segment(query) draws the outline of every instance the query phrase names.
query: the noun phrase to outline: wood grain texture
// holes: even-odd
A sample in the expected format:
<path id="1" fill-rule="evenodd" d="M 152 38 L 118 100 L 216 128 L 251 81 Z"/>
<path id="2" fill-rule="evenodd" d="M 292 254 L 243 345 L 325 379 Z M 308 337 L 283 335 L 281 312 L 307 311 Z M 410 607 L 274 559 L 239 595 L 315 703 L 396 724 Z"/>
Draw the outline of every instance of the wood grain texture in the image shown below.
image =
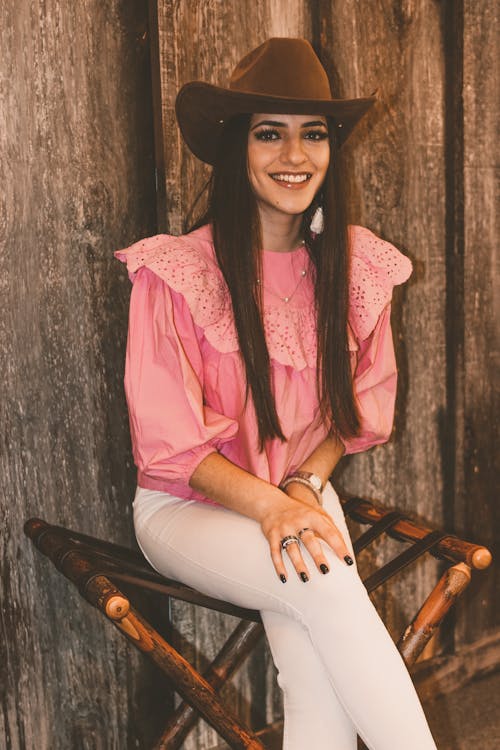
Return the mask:
<path id="1" fill-rule="evenodd" d="M 445 228 L 443 88 L 444 70 L 439 4 L 425 0 L 401 4 L 385 0 L 372 4 L 334 2 L 321 5 L 319 52 L 340 96 L 366 96 L 378 88 L 378 101 L 344 147 L 349 177 L 351 221 L 365 225 L 394 244 L 411 258 L 415 269 L 408 283 L 395 290 L 392 317 L 399 373 L 397 408 L 394 432 L 390 443 L 343 461 L 337 473 L 338 483 L 345 489 L 414 511 L 440 524 L 442 517 L 442 465 L 441 424 L 446 408 L 445 349 Z M 402 572 L 389 588 L 374 595 L 377 608 L 395 639 L 415 613 L 415 602 L 422 601 L 439 578 L 439 562 L 423 558 L 409 570 Z M 376 546 L 359 559 L 362 572 L 394 555 L 398 546 L 394 543 Z"/>
<path id="2" fill-rule="evenodd" d="M 50 750 L 148 747 L 161 728 L 169 699 L 167 687 L 32 549 L 21 533 L 24 520 L 33 514 L 123 543 L 131 543 L 130 502 L 135 484 L 122 382 L 129 284 L 112 257 L 112 250 L 156 231 L 151 84 L 146 9 L 138 0 L 74 3 L 57 0 L 4 0 L 0 40 L 2 54 L 0 103 L 0 268 L 1 466 L 3 475 L 1 569 L 1 681 L 0 747 Z M 446 31 L 446 4 L 434 1 L 354 3 L 278 0 L 185 2 L 162 0 L 157 14 L 160 68 L 157 83 L 161 117 L 157 144 L 159 227 L 176 233 L 207 173 L 181 143 L 172 108 L 179 85 L 196 77 L 225 84 L 235 63 L 244 53 L 271 35 L 298 35 L 313 40 L 341 95 L 369 93 L 379 86 L 381 100 L 347 145 L 353 221 L 364 223 L 408 253 L 416 266 L 411 282 L 395 294 L 394 321 L 400 377 L 396 430 L 392 444 L 352 458 L 337 480 L 348 489 L 393 501 L 439 522 L 444 514 L 464 535 L 490 546 L 498 520 L 494 492 L 495 384 L 498 345 L 493 322 L 499 303 L 494 295 L 496 223 L 491 209 L 498 192 L 494 158 L 498 109 L 493 73 L 498 60 L 498 9 L 492 0 L 454 2 L 459 23 Z M 269 652 L 261 647 L 225 694 L 233 707 L 255 728 L 281 714 L 281 701 Z M 177 639 L 198 665 L 208 662 L 236 623 L 228 617 L 177 604 L 174 611 Z M 375 601 L 395 639 L 440 573 L 432 560 L 408 571 Z M 454 634 L 458 652 L 497 624 L 493 565 L 480 588 L 473 584 L 465 595 Z M 450 86 L 464 107 L 453 114 L 461 119 L 461 137 L 446 152 L 445 131 Z M 199 750 L 217 743 L 214 733 L 201 725 L 185 747 Z M 454 343 L 446 335 L 446 316 L 450 309 L 459 317 Z M 450 168 L 456 202 L 445 221 L 446 203 L 450 204 Z M 373 558 L 379 563 L 395 550 L 375 548 Z M 445 61 L 453 48 L 459 72 Z M 452 280 L 445 275 L 456 260 L 461 262 Z M 448 441 L 456 464 L 450 473 Z M 452 387 L 444 372 L 455 372 Z"/>
<path id="3" fill-rule="evenodd" d="M 498 95 L 499 65 L 499 3 L 465 0 L 464 4 L 463 75 L 464 150 L 463 161 L 463 195 L 464 259 L 463 263 L 464 337 L 463 411 L 459 425 L 463 432 L 463 484 L 457 486 L 456 526 L 473 538 L 483 540 L 500 553 L 500 525 L 498 481 L 499 473 L 499 402 L 498 375 L 500 363 L 499 323 L 500 319 L 498 246 L 499 226 L 498 218 L 499 194 L 499 99 Z M 481 586 L 468 592 L 457 628 L 458 643 L 471 643 L 499 625 L 498 593 L 500 586 L 499 567 L 495 564 L 482 579 Z"/>
<path id="4" fill-rule="evenodd" d="M 130 504 L 134 483 L 122 382 L 129 285 L 111 252 L 129 241 L 155 231 L 154 173 L 149 54 L 145 11 L 136 0 L 76 3 L 59 0 L 4 0 L 1 25 L 2 79 L 0 110 L 0 226 L 1 304 L 0 352 L 2 373 L 1 424 L 2 507 L 1 586 L 1 681 L 0 746 L 17 750 L 34 747 L 44 750 L 131 748 L 150 741 L 155 724 L 150 713 L 159 708 L 153 672 L 124 646 L 121 638 L 54 572 L 22 535 L 23 522 L 32 514 L 118 541 L 131 543 Z"/>

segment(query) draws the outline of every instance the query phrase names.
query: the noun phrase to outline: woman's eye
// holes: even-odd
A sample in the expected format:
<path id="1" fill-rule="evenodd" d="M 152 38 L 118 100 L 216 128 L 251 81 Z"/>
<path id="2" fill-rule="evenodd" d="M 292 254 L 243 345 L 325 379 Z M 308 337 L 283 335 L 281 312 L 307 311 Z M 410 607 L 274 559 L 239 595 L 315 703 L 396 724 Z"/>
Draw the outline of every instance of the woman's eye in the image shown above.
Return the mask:
<path id="1" fill-rule="evenodd" d="M 273 129 L 264 129 L 256 132 L 255 135 L 256 139 L 263 141 L 269 141 L 276 140 L 280 137 L 278 131 Z"/>
<path id="2" fill-rule="evenodd" d="M 305 133 L 305 138 L 309 140 L 320 141 L 324 140 L 329 137 L 327 132 L 323 130 L 312 130 Z"/>

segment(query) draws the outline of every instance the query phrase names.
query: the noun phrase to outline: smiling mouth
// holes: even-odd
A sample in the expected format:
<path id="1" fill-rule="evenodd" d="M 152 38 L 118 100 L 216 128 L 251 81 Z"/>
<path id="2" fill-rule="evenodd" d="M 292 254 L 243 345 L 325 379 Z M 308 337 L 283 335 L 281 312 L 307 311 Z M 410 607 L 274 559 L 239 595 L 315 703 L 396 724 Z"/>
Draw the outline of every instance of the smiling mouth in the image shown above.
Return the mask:
<path id="1" fill-rule="evenodd" d="M 312 175 L 311 173 L 273 173 L 269 175 L 276 182 L 288 185 L 295 184 L 302 184 L 306 183 L 311 179 Z"/>

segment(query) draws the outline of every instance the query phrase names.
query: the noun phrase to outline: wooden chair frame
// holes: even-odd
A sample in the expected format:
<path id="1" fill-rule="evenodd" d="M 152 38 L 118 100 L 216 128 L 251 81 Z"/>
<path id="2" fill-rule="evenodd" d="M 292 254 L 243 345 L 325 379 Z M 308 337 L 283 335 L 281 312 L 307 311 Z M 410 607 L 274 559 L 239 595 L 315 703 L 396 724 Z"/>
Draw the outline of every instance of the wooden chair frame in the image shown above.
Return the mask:
<path id="1" fill-rule="evenodd" d="M 244 609 L 204 595 L 189 587 L 159 575 L 139 552 L 58 526 L 51 525 L 40 519 L 32 518 L 25 523 L 25 532 L 39 550 L 51 559 L 59 571 L 77 586 L 82 596 L 104 614 L 133 645 L 152 659 L 168 677 L 183 701 L 172 713 L 154 749 L 179 749 L 200 714 L 233 749 L 265 750 L 267 740 L 278 727 L 267 728 L 256 733 L 249 731 L 220 699 L 217 692 L 251 651 L 264 631 L 258 611 Z M 372 591 L 426 552 L 450 563 L 396 644 L 407 666 L 412 666 L 455 602 L 469 584 L 472 571 L 487 568 L 493 558 L 487 548 L 463 540 L 444 531 L 430 528 L 397 509 L 391 509 L 361 497 L 341 497 L 344 513 L 359 523 L 371 526 L 352 543 L 356 555 L 384 533 L 396 540 L 412 544 L 363 581 L 368 591 Z M 132 585 L 238 617 L 240 622 L 203 675 L 196 670 L 151 626 L 119 588 L 120 584 Z"/>

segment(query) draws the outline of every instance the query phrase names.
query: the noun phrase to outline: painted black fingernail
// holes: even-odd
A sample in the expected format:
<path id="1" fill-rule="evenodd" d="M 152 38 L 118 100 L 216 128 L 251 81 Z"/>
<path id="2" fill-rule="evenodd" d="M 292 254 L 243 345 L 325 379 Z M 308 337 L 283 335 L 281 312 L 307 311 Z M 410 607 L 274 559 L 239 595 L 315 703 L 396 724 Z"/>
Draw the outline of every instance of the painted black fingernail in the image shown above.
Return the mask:
<path id="1" fill-rule="evenodd" d="M 286 583 L 287 581 L 286 576 L 284 574 L 280 574 L 280 579 L 282 583 Z"/>
<path id="2" fill-rule="evenodd" d="M 301 572 L 300 575 L 300 577 L 303 582 L 307 582 L 309 580 L 308 577 L 305 572 Z"/>
<path id="3" fill-rule="evenodd" d="M 351 565 L 353 564 L 353 560 L 349 555 L 345 555 L 344 558 L 345 562 L 349 565 Z"/>
<path id="4" fill-rule="evenodd" d="M 329 569 L 327 565 L 323 563 L 319 565 L 320 569 L 323 574 L 327 574 L 329 571 Z"/>

